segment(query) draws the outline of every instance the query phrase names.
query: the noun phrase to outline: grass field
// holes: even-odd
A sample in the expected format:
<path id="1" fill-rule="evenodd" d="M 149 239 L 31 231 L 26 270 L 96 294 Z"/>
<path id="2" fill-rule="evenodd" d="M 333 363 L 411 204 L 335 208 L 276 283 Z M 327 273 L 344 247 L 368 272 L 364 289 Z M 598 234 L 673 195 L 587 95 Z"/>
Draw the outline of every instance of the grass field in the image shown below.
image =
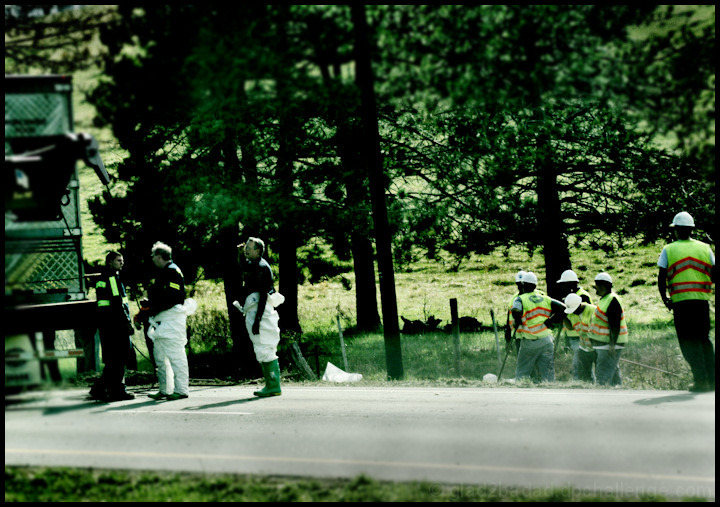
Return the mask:
<path id="1" fill-rule="evenodd" d="M 183 474 L 81 469 L 5 467 L 5 501 L 70 501 L 91 502 L 112 500 L 122 502 L 148 501 L 153 502 L 359 502 L 494 502 L 517 501 L 550 502 L 664 501 L 669 500 L 694 501 L 707 501 L 703 498 L 689 498 L 671 499 L 655 494 L 618 495 L 605 492 L 593 492 L 571 489 L 528 489 L 508 487 L 455 485 L 424 482 L 396 483 L 375 480 L 362 475 L 349 480 L 306 479 L 236 475 Z"/>

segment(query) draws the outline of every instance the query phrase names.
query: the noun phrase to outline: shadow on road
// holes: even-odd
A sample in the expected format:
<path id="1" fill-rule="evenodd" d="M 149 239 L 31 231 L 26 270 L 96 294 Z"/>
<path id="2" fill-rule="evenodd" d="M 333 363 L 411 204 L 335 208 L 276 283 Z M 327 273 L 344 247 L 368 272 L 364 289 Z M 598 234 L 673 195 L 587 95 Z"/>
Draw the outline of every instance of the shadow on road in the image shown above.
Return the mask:
<path id="1" fill-rule="evenodd" d="M 187 407 L 185 410 L 193 411 L 225 407 L 256 401 L 263 399 L 258 397 L 254 397 L 250 398 L 246 398 L 217 403 L 209 404 L 193 407 Z"/>
<path id="2" fill-rule="evenodd" d="M 687 393 L 681 394 L 672 395 L 656 398 L 650 398 L 638 400 L 633 403 L 643 405 L 655 405 L 665 403 L 676 402 L 689 401 L 693 399 L 697 395 L 694 393 Z"/>

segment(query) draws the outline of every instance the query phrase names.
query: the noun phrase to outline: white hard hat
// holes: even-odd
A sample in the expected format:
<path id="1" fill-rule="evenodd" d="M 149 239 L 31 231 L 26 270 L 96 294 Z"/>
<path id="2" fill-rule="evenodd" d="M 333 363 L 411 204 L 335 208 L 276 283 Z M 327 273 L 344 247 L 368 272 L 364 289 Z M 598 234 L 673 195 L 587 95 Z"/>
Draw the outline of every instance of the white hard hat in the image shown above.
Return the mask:
<path id="1" fill-rule="evenodd" d="M 555 283 L 574 282 L 578 282 L 579 284 L 579 280 L 576 274 L 573 270 L 566 270 L 561 274 L 561 278 Z"/>
<path id="2" fill-rule="evenodd" d="M 612 284 L 612 279 L 610 275 L 606 272 L 601 272 L 595 277 L 595 281 L 603 281 Z"/>
<path id="3" fill-rule="evenodd" d="M 675 216 L 670 226 L 673 227 L 677 226 L 690 227 L 695 227 L 694 218 L 688 213 L 683 211 L 675 215 Z"/>
<path id="4" fill-rule="evenodd" d="M 532 272 L 526 272 L 523 276 L 522 278 L 522 282 L 525 283 L 530 284 L 537 285 L 538 281 L 537 276 Z"/>
<path id="5" fill-rule="evenodd" d="M 515 279 L 515 281 L 516 283 L 524 281 L 523 280 L 523 276 L 527 273 L 523 270 L 521 270 L 516 274 Z"/>
<path id="6" fill-rule="evenodd" d="M 582 301 L 581 297 L 575 293 L 569 293 L 565 298 L 564 303 L 566 306 L 565 313 L 570 314 L 574 312 L 578 307 Z"/>

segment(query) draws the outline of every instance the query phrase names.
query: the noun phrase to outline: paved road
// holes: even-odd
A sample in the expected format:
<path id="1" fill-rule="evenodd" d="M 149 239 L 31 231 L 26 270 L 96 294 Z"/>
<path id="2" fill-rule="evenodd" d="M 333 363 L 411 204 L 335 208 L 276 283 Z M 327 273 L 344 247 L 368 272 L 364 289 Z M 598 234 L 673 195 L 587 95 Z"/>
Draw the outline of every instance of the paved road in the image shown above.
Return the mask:
<path id="1" fill-rule="evenodd" d="M 715 393 L 694 394 L 676 391 L 576 390 L 501 388 L 383 388 L 333 386 L 286 386 L 282 397 L 256 400 L 250 387 L 195 387 L 186 400 L 155 402 L 143 396 L 130 401 L 107 404 L 84 401 L 86 390 L 56 391 L 26 394 L 22 403 L 5 403 L 5 465 L 44 465 L 336 477 L 354 477 L 361 473 L 383 480 L 425 480 L 437 484 L 538 487 L 571 487 L 598 492 L 654 493 L 669 496 L 715 497 Z"/>

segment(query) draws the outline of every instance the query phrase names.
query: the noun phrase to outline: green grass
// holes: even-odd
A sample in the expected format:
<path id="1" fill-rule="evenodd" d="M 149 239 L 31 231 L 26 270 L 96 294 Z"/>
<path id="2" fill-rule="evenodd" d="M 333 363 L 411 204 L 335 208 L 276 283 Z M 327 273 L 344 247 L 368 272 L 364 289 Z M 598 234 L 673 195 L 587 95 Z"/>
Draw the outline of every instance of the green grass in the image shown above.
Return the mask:
<path id="1" fill-rule="evenodd" d="M 5 501 L 33 502 L 64 501 L 86 502 L 105 501 L 133 502 L 138 501 L 163 502 L 308 502 L 312 501 L 335 502 L 356 502 L 361 501 L 390 502 L 527 501 L 547 502 L 610 501 L 667 501 L 665 496 L 654 494 L 633 494 L 623 495 L 599 491 L 584 491 L 571 488 L 553 489 L 528 489 L 511 487 L 460 485 L 419 482 L 396 483 L 376 480 L 363 475 L 350 479 L 306 479 L 219 474 L 162 473 L 139 471 L 122 471 L 64 468 L 9 467 L 5 466 Z M 707 501 L 702 498 L 682 498 L 683 501 Z"/>

